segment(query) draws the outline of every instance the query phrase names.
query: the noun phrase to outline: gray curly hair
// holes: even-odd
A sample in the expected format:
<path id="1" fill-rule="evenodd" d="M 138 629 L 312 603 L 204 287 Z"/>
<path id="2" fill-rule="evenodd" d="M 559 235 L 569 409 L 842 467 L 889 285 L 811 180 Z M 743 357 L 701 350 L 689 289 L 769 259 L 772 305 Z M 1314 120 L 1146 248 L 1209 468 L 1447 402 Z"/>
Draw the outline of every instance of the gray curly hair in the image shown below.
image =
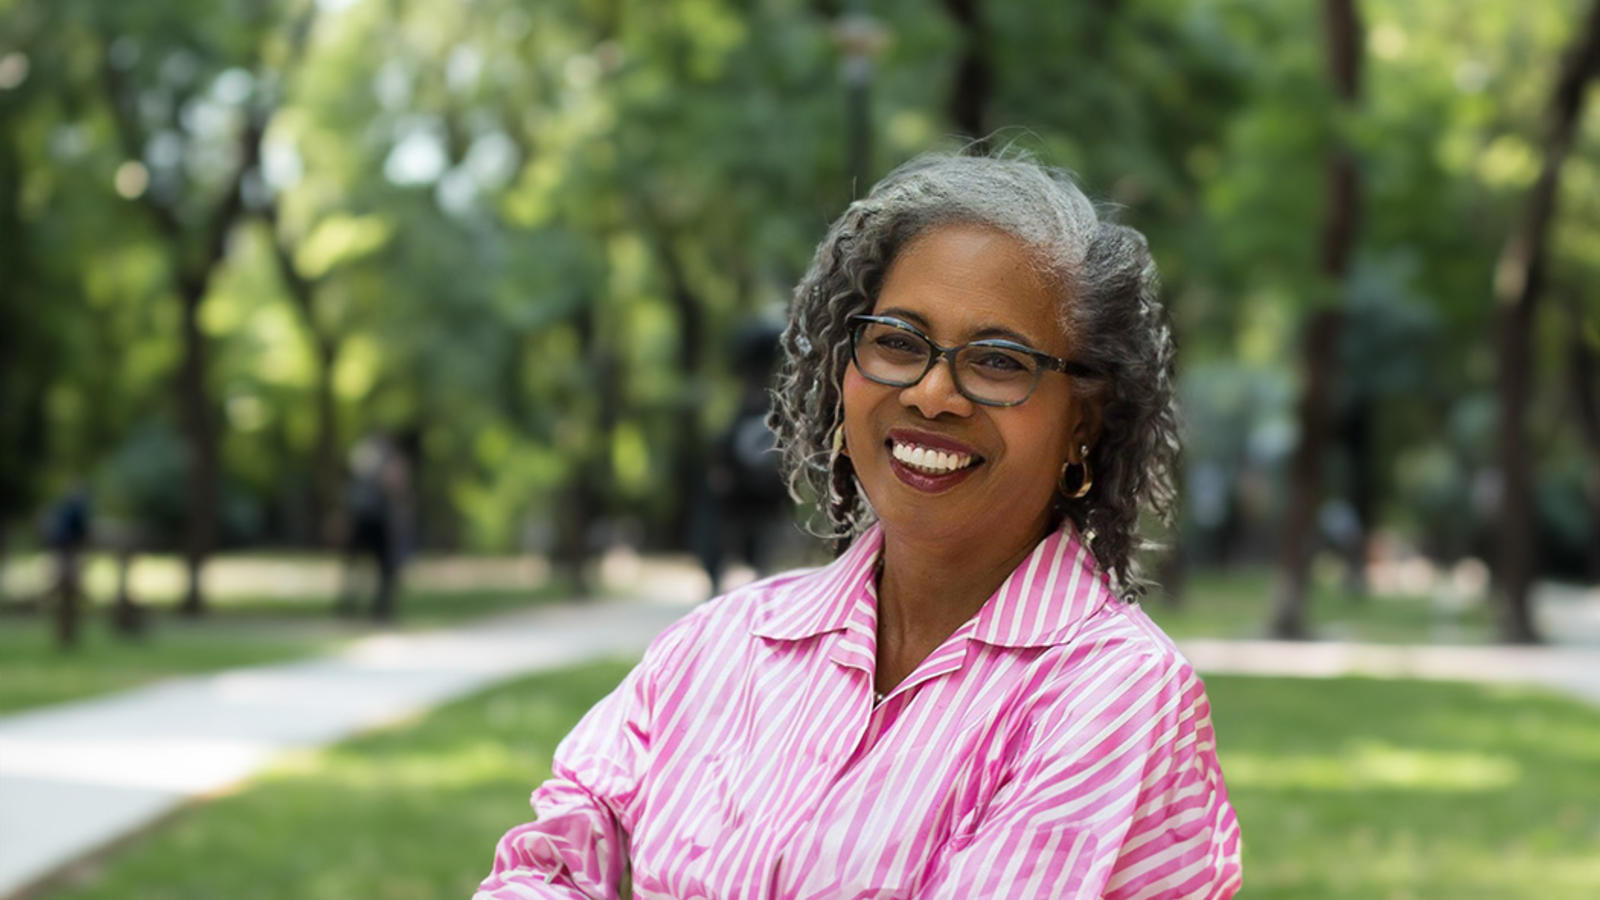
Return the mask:
<path id="1" fill-rule="evenodd" d="M 831 437 L 842 422 L 841 385 L 850 357 L 850 316 L 870 312 L 892 260 L 914 237 L 938 225 L 978 224 L 1010 234 L 1031 250 L 1047 280 L 1059 290 L 1062 327 L 1074 338 L 1074 357 L 1102 374 L 1096 379 L 1075 379 L 1074 388 L 1102 405 L 1101 434 L 1087 456 L 1094 484 L 1082 499 L 1057 496 L 1056 517 L 1070 518 L 1088 538 L 1090 550 L 1120 595 L 1133 600 L 1145 591 L 1135 554 L 1149 545 L 1138 536 L 1142 511 L 1170 525 L 1175 509 L 1174 475 L 1180 452 L 1173 369 L 1175 346 L 1168 318 L 1158 299 L 1158 276 L 1144 237 L 1136 230 L 1107 221 L 1066 173 L 1042 166 L 1023 154 L 1004 156 L 926 155 L 900 166 L 847 209 L 828 231 L 793 296 L 770 417 L 791 494 L 799 503 L 814 498 L 827 522 L 820 535 L 834 540 L 838 552 L 874 520 L 847 457 L 832 455 Z"/>

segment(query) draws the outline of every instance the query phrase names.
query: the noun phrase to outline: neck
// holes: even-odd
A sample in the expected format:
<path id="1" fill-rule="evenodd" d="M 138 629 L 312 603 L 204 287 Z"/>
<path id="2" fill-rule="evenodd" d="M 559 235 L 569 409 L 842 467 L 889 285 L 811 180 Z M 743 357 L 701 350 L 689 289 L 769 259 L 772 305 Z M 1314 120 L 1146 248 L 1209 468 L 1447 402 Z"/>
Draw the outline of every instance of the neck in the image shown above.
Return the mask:
<path id="1" fill-rule="evenodd" d="M 973 616 L 1046 534 L 1048 523 L 1040 523 L 1015 540 L 943 542 L 885 531 L 878 594 L 878 684 L 892 686 L 960 626 Z"/>

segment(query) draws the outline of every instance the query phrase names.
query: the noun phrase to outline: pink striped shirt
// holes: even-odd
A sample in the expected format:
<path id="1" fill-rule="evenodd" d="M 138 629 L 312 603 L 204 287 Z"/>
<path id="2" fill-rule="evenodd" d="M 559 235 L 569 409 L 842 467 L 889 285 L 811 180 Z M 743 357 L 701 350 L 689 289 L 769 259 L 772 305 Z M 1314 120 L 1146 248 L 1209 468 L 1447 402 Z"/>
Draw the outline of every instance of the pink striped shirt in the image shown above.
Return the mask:
<path id="1" fill-rule="evenodd" d="M 984 605 L 875 707 L 873 697 L 876 602 L 873 573 L 883 537 L 875 526 L 830 566 L 761 581 L 703 606 L 661 634 L 625 681 L 587 715 L 556 751 L 553 777 L 532 794 L 538 820 L 509 830 L 475 899 L 616 897 L 629 860 L 635 898 L 784 898 L 1227 898 L 1240 886 L 1239 831 L 1217 763 L 1207 698 L 1195 672 L 1141 610 L 1118 601 L 1070 526 L 1045 538 Z"/>

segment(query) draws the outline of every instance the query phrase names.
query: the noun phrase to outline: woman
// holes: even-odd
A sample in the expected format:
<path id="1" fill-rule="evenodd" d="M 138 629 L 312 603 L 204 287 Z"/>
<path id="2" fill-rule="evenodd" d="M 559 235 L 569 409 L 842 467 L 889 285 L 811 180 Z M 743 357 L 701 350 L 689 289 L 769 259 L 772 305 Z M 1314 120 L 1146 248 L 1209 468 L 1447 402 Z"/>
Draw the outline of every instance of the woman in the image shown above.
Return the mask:
<path id="1" fill-rule="evenodd" d="M 508 832 L 478 898 L 616 897 L 630 862 L 634 896 L 668 898 L 1207 898 L 1232 896 L 1240 882 L 1238 829 L 1217 764 L 1208 704 L 1196 673 L 1131 600 L 1141 587 L 1134 561 L 1140 512 L 1169 516 L 1177 441 L 1172 378 L 1173 348 L 1145 242 L 1136 231 L 1105 222 L 1069 179 L 1021 159 L 926 157 L 896 170 L 832 226 L 794 298 L 773 420 L 795 495 L 817 494 L 846 550 L 828 567 L 763 580 L 704 606 L 664 632 L 620 687 L 588 714 L 557 751 L 553 777 L 533 794 L 538 820 Z"/>

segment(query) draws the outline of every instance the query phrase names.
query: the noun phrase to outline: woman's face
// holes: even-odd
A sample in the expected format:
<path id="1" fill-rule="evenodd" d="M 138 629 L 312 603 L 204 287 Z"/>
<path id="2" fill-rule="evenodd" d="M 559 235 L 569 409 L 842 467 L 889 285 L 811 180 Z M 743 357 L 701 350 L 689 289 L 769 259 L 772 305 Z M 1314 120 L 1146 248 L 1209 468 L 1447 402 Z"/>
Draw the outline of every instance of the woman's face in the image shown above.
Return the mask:
<path id="1" fill-rule="evenodd" d="M 1068 376 L 1045 370 L 1032 394 L 1019 405 L 1001 408 L 976 404 L 956 389 L 949 364 L 940 361 L 916 384 L 901 389 L 869 381 L 850 363 L 844 376 L 843 395 L 846 448 L 858 478 L 888 535 L 939 543 L 980 540 L 1017 549 L 1038 539 L 1045 529 L 1061 466 L 1069 459 L 1078 461 L 1077 432 L 1085 417 Z M 915 325 L 942 347 L 985 338 L 1005 338 L 1064 359 L 1075 349 L 1060 324 L 1056 301 L 1021 243 L 1003 233 L 978 226 L 950 225 L 924 232 L 902 249 L 886 275 L 872 314 L 897 318 Z M 917 465 L 917 450 L 939 450 L 947 456 L 930 467 Z"/>

